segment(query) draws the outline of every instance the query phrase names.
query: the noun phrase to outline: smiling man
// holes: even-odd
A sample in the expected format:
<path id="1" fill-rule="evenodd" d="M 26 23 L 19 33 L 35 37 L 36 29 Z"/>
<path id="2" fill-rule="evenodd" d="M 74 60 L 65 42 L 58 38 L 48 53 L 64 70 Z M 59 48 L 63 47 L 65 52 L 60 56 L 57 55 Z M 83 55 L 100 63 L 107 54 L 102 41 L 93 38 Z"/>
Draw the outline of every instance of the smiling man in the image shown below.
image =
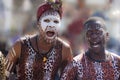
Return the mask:
<path id="1" fill-rule="evenodd" d="M 37 22 L 38 34 L 32 35 L 34 36 L 29 36 L 29 35 L 19 40 L 14 44 L 6 58 L 6 63 L 7 73 L 12 72 L 12 71 L 15 67 L 16 64 L 17 66 L 17 79 L 20 80 L 54 80 L 56 79 L 56 75 L 59 74 L 60 75 L 65 66 L 72 60 L 72 55 L 70 46 L 65 42 L 58 37 L 59 28 L 61 23 L 62 13 L 62 5 L 61 1 L 57 0 L 48 0 L 38 8 L 37 15 Z M 9 75 L 8 76 L 9 78 Z"/>
<path id="2" fill-rule="evenodd" d="M 86 40 L 88 44 L 88 48 L 87 51 L 79 55 L 74 58 L 73 62 L 68 65 L 67 66 L 64 71 L 62 75 L 61 80 L 119 80 L 120 78 L 120 57 L 117 55 L 113 53 L 106 51 L 105 48 L 106 41 L 108 40 L 108 32 L 107 32 L 105 27 L 106 27 L 105 23 L 101 18 L 97 17 L 90 17 L 84 24 L 84 31 L 86 36 Z"/>

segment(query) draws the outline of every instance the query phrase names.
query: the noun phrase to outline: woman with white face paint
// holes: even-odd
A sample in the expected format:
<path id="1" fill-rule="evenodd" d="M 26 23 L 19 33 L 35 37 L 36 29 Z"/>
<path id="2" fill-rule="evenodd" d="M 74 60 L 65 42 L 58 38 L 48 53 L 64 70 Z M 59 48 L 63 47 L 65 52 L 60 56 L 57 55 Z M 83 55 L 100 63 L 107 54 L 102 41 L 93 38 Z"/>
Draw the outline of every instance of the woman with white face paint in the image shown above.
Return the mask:
<path id="1" fill-rule="evenodd" d="M 38 26 L 40 33 L 44 33 L 42 34 L 41 35 L 46 42 L 49 43 L 54 42 L 56 38 L 58 35 L 58 30 L 60 27 L 60 18 L 59 13 L 51 10 L 47 11 L 43 14 L 39 20 L 38 25 Z"/>
<path id="2" fill-rule="evenodd" d="M 50 0 L 46 2 L 39 7 L 37 13 L 37 25 L 39 34 L 37 34 L 33 36 L 27 36 L 17 41 L 10 50 L 7 56 L 5 61 L 7 70 L 6 73 L 9 74 L 10 74 L 15 67 L 16 64 L 17 66 L 17 79 L 20 80 L 55 80 L 57 75 L 59 77 L 64 68 L 72 59 L 72 55 L 70 46 L 65 42 L 58 37 L 58 34 L 61 22 L 61 17 L 62 19 L 61 13 L 62 15 L 61 6 L 61 1 L 58 0 L 54 1 Z M 7 75 L 8 77 L 10 76 L 8 75 Z"/>

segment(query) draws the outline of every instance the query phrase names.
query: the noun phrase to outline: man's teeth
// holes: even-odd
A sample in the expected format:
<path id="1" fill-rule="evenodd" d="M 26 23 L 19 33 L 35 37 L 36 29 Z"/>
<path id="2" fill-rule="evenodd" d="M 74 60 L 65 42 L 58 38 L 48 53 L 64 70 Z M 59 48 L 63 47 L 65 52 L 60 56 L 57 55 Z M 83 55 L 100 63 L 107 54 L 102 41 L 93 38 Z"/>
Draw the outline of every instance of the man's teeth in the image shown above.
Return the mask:
<path id="1" fill-rule="evenodd" d="M 93 45 L 93 47 L 98 47 L 100 45 Z"/>
<path id="2" fill-rule="evenodd" d="M 97 42 L 94 42 L 95 45 Z"/>

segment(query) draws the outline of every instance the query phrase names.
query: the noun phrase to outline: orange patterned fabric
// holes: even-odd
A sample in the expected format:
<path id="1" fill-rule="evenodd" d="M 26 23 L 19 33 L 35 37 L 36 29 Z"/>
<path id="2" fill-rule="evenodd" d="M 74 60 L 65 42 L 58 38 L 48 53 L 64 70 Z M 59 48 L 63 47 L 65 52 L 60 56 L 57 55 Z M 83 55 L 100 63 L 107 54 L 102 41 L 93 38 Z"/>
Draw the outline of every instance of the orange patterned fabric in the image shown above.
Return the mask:
<path id="1" fill-rule="evenodd" d="M 86 56 L 86 54 L 81 54 L 75 57 L 73 62 L 70 63 L 65 69 L 62 75 L 61 80 L 120 80 L 120 57 L 116 55 L 115 55 L 112 53 L 110 53 L 110 59 L 108 61 L 100 62 L 93 61 Z"/>

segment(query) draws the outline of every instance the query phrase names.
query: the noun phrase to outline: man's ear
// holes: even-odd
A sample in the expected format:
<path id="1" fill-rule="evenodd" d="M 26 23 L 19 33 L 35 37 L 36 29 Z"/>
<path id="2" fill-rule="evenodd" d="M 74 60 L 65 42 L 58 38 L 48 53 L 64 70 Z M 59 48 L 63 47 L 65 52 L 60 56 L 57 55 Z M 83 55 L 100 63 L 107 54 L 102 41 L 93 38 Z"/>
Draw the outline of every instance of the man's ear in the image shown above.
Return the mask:
<path id="1" fill-rule="evenodd" d="M 109 38 L 109 34 L 110 33 L 106 32 L 106 39 L 108 42 Z"/>

